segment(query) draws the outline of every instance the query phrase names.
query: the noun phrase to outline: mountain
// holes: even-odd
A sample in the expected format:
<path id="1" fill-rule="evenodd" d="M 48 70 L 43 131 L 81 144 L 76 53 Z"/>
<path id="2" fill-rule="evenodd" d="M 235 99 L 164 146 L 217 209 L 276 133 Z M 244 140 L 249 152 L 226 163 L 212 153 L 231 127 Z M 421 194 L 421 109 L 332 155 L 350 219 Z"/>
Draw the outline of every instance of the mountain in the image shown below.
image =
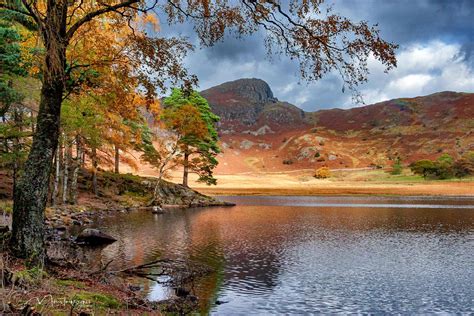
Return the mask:
<path id="1" fill-rule="evenodd" d="M 211 105 L 214 112 L 221 117 L 221 130 L 225 134 L 240 132 L 256 126 L 262 126 L 266 125 L 273 129 L 289 128 L 287 126 L 297 126 L 301 124 L 308 124 L 305 120 L 306 113 L 297 107 L 287 102 L 280 102 L 274 95 L 268 84 L 264 81 L 259 79 L 241 79 L 224 83 L 220 85 L 201 92 Z"/>
<path id="2" fill-rule="evenodd" d="M 332 168 L 354 168 L 391 165 L 396 157 L 400 157 L 405 164 L 423 158 L 434 158 L 444 153 L 448 153 L 456 157 L 469 150 L 474 150 L 474 93 L 441 92 L 426 96 L 411 98 L 401 98 L 346 110 L 340 109 L 323 110 L 315 112 L 306 112 L 287 102 L 280 101 L 276 98 L 267 83 L 259 79 L 239 79 L 202 91 L 202 95 L 208 100 L 214 112 L 221 117 L 219 128 L 223 152 L 217 172 L 224 173 L 255 171 L 283 171 L 328 166 Z"/>

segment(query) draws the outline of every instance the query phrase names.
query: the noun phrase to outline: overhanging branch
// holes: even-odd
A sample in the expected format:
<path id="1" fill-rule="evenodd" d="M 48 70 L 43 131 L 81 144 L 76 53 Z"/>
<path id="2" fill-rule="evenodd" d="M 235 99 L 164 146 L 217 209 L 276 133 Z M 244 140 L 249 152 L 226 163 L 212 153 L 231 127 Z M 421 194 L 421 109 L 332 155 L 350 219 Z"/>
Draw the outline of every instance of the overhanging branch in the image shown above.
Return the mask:
<path id="1" fill-rule="evenodd" d="M 71 27 L 67 32 L 66 36 L 66 40 L 69 41 L 78 29 L 84 24 L 90 21 L 96 17 L 109 12 L 115 11 L 122 8 L 130 7 L 134 4 L 138 3 L 141 0 L 126 0 L 122 2 L 115 5 L 110 6 L 106 6 L 102 8 L 95 11 L 89 13 L 84 16 L 74 24 Z M 138 8 L 132 7 L 135 11 Z"/>

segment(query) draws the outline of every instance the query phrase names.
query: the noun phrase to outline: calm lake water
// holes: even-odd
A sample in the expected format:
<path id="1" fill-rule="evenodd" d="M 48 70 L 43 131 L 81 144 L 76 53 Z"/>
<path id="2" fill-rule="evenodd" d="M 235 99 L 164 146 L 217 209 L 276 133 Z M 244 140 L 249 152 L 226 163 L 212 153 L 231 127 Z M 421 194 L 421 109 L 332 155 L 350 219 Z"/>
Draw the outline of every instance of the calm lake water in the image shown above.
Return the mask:
<path id="1" fill-rule="evenodd" d="M 195 288 L 197 296 L 204 299 L 203 311 L 213 314 L 287 314 L 318 313 L 433 313 L 438 312 L 474 313 L 474 198 L 445 198 L 315 197 L 222 197 L 221 199 L 237 203 L 237 207 L 178 210 L 158 216 L 143 212 L 135 212 L 104 220 L 98 224 L 105 231 L 116 237 L 120 240 L 102 250 L 101 255 L 104 262 L 113 258 L 116 268 L 140 264 L 162 257 L 191 260 L 211 266 L 216 271 L 197 281 Z M 150 299 L 161 299 L 169 294 L 165 287 L 148 281 L 145 287 Z"/>

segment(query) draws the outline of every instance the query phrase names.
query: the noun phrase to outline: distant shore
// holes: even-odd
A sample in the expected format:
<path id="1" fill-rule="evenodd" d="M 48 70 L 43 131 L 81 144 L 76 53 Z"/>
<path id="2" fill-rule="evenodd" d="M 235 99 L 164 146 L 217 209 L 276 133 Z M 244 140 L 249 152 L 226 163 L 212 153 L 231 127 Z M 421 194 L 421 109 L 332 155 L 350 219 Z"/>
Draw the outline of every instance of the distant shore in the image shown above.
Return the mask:
<path id="1" fill-rule="evenodd" d="M 216 196 L 225 195 L 268 195 L 272 196 L 287 195 L 299 195 L 303 196 L 320 195 L 383 195 L 406 196 L 451 196 L 474 197 L 474 193 L 473 189 L 466 188 L 451 184 L 435 185 L 421 185 L 417 184 L 412 186 L 408 185 L 404 185 L 385 187 L 381 186 L 347 187 L 328 187 L 296 188 L 206 188 L 202 187 L 196 188 L 203 194 Z M 468 184 L 474 188 L 474 181 Z"/>
<path id="2" fill-rule="evenodd" d="M 459 196 L 474 197 L 474 179 L 455 180 L 427 180 L 411 176 L 395 176 L 385 175 L 381 170 L 373 172 L 362 172 L 343 175 L 336 175 L 332 178 L 323 180 L 313 178 L 310 173 L 292 174 L 219 175 L 218 176 L 218 186 L 208 186 L 195 182 L 191 186 L 204 194 L 211 195 L 386 195 L 409 196 Z"/>

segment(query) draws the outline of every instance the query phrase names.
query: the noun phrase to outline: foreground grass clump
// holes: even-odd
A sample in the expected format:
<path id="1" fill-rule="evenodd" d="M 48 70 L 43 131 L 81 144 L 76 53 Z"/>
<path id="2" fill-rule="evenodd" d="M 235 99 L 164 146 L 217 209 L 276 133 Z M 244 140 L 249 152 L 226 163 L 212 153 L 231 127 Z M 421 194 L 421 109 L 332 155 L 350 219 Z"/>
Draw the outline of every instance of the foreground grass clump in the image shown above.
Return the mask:
<path id="1" fill-rule="evenodd" d="M 71 287 L 79 289 L 85 289 L 86 287 L 86 286 L 83 281 L 82 283 L 81 281 L 66 279 L 68 280 L 59 279 L 55 282 L 57 286 L 64 287 Z"/>
<path id="2" fill-rule="evenodd" d="M 103 315 L 112 312 L 125 312 L 134 311 L 140 314 L 145 311 L 129 306 L 128 302 L 134 302 L 135 293 L 131 294 L 127 289 L 127 282 L 119 278 L 108 279 L 105 285 L 103 277 L 91 277 L 90 272 L 60 267 L 56 265 L 48 265 L 43 268 L 28 268 L 24 260 L 14 258 L 4 250 L 0 254 L 0 270 L 2 279 L 0 283 L 0 315 L 6 314 L 29 315 L 77 315 L 81 314 L 94 315 Z"/>
<path id="3" fill-rule="evenodd" d="M 91 292 L 86 291 L 82 291 L 73 294 L 70 298 L 71 301 L 85 306 L 89 306 L 96 309 L 117 309 L 121 307 L 120 302 L 114 297 L 110 295 L 101 293 Z"/>
<path id="4" fill-rule="evenodd" d="M 12 278 L 12 282 L 19 285 L 26 286 L 38 285 L 48 276 L 47 272 L 37 267 L 35 267 L 30 269 L 20 270 L 14 273 L 13 274 Z"/>

